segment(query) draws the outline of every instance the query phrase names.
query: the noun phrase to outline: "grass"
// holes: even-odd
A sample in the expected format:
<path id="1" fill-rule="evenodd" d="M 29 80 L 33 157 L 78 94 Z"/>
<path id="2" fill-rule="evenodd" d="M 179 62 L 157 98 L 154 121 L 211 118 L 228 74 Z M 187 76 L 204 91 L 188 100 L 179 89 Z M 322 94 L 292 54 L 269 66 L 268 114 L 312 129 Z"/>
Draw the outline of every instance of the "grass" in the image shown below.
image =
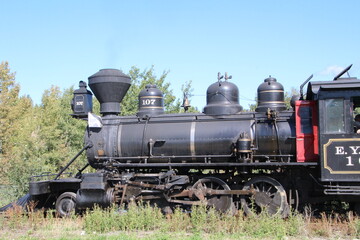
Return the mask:
<path id="1" fill-rule="evenodd" d="M 30 209 L 27 215 L 19 206 L 0 215 L 0 239 L 132 239 L 157 239 L 161 240 L 172 239 L 260 239 L 309 239 L 313 238 L 328 239 L 351 239 L 360 237 L 360 219 L 349 213 L 345 215 L 327 215 L 323 214 L 317 218 L 307 215 L 292 213 L 287 219 L 283 219 L 279 216 L 268 216 L 265 212 L 258 216 L 247 217 L 240 211 L 234 216 L 219 213 L 212 209 L 208 209 L 203 206 L 197 206 L 193 208 L 191 213 L 185 213 L 177 208 L 172 215 L 163 215 L 159 209 L 144 205 L 137 205 L 133 204 L 126 210 L 114 206 L 108 209 L 95 208 L 86 212 L 81 216 L 72 215 L 68 218 L 56 218 L 54 212 L 34 211 Z"/>

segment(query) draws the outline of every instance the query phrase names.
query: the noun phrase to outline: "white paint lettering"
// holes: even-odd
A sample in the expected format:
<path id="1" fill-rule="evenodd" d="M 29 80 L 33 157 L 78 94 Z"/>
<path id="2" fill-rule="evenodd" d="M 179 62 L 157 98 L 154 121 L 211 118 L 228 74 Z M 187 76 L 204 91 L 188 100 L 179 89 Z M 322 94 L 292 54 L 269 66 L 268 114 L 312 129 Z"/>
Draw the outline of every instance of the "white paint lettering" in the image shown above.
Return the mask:
<path id="1" fill-rule="evenodd" d="M 141 102 L 143 102 L 143 105 L 154 105 L 155 103 L 155 99 L 145 99 Z"/>
<path id="2" fill-rule="evenodd" d="M 344 147 L 342 146 L 338 146 L 334 147 L 336 148 L 336 153 L 334 154 L 339 155 L 344 155 L 345 154 L 344 151 Z"/>
<path id="3" fill-rule="evenodd" d="M 353 152 L 351 153 L 356 155 L 359 153 L 357 151 L 360 147 L 360 146 L 349 146 L 349 147 Z"/>
<path id="4" fill-rule="evenodd" d="M 348 164 L 347 162 L 346 166 L 354 166 L 353 162 L 352 164 L 352 159 L 350 155 L 349 157 L 345 157 L 348 159 Z"/>

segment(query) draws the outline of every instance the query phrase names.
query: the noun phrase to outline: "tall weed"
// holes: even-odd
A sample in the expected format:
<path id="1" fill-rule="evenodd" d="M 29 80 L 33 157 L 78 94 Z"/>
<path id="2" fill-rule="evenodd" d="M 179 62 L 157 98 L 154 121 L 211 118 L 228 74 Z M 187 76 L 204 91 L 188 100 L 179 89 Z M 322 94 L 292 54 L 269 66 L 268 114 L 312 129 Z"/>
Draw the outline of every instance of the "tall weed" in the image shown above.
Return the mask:
<path id="1" fill-rule="evenodd" d="M 107 209 L 102 209 L 99 207 L 95 207 L 92 211 L 88 210 L 84 216 L 84 227 L 87 232 L 98 232 L 102 233 L 112 231 L 127 231 L 138 230 L 147 231 L 156 229 L 160 227 L 164 217 L 161 212 L 159 208 L 155 208 L 151 207 L 147 204 L 143 205 L 130 204 L 126 211 L 122 209 L 115 206 Z"/>
<path id="2" fill-rule="evenodd" d="M 21 206 L 15 205 L 14 206 L 6 211 L 4 215 L 7 220 L 5 223 L 5 225 L 11 229 L 16 229 L 26 224 L 27 222 L 27 217 L 24 210 Z"/>
<path id="3" fill-rule="evenodd" d="M 190 231 L 192 225 L 191 220 L 190 214 L 186 213 L 185 214 L 181 208 L 175 208 L 172 214 L 168 214 L 162 222 L 161 225 L 161 231 L 164 232 L 185 232 Z"/>
<path id="4" fill-rule="evenodd" d="M 0 230 L 9 234 L 9 238 L 17 238 L 12 236 L 19 230 L 26 233 L 27 238 L 41 234 L 51 234 L 64 236 L 68 233 L 83 231 L 87 237 L 94 236 L 101 238 L 117 233 L 135 234 L 134 238 L 130 237 L 124 239 L 136 239 L 136 235 L 145 240 L 150 235 L 159 239 L 178 239 L 182 236 L 187 239 L 213 239 L 220 238 L 233 239 L 242 238 L 263 239 L 261 238 L 280 239 L 290 237 L 300 237 L 304 238 L 319 237 L 323 238 L 336 237 L 360 237 L 360 219 L 352 214 L 345 215 L 323 215 L 319 218 L 315 218 L 309 214 L 305 216 L 297 213 L 292 213 L 285 220 L 279 216 L 270 216 L 264 211 L 256 216 L 244 216 L 243 211 L 238 211 L 236 215 L 222 214 L 213 209 L 202 206 L 193 206 L 191 213 L 185 212 L 179 208 L 174 209 L 173 214 L 163 215 L 158 207 L 152 207 L 148 204 L 130 204 L 126 210 L 115 205 L 107 209 L 95 208 L 86 212 L 81 216 L 74 215 L 69 218 L 56 218 L 53 211 L 36 211 L 29 209 L 27 213 L 20 207 L 15 207 L 0 216 Z"/>
<path id="5" fill-rule="evenodd" d="M 348 212 L 349 229 L 350 230 L 349 233 L 351 235 L 358 238 L 360 237 L 360 219 L 358 217 L 354 217 L 353 213 L 351 211 L 349 214 Z"/>

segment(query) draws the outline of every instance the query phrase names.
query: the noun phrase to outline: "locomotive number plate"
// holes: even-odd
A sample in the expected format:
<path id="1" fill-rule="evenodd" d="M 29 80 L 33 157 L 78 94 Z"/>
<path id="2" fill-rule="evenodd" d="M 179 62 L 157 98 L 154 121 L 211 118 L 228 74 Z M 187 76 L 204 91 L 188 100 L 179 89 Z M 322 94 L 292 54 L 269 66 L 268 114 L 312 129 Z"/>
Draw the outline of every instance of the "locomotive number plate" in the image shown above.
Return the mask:
<path id="1" fill-rule="evenodd" d="M 360 174 L 360 139 L 352 138 L 346 139 L 330 139 L 327 143 L 323 145 L 324 159 L 324 168 L 329 170 L 330 174 Z"/>

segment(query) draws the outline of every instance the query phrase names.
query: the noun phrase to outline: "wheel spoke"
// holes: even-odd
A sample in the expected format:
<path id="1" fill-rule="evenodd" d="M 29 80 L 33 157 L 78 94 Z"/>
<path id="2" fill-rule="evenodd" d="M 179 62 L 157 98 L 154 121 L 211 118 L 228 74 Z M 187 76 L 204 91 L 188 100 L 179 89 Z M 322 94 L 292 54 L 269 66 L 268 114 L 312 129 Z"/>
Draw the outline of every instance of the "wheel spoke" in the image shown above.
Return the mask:
<path id="1" fill-rule="evenodd" d="M 241 196 L 241 204 L 246 214 L 258 214 L 263 211 L 266 211 L 269 215 L 280 214 L 285 217 L 289 214 L 289 209 L 286 196 L 286 192 L 279 182 L 272 178 L 263 176 L 261 177 L 256 177 L 252 179 L 244 185 L 243 189 L 247 190 L 251 188 L 252 185 L 256 192 L 255 194 L 251 196 Z"/>
<path id="2" fill-rule="evenodd" d="M 213 207 L 217 210 L 224 213 L 230 210 L 231 206 L 233 205 L 232 200 L 232 196 L 230 195 L 212 195 L 210 196 L 205 196 L 207 204 L 209 207 Z M 194 185 L 193 188 L 197 189 L 201 189 L 200 186 L 205 185 L 206 189 L 221 190 L 230 190 L 230 188 L 225 182 L 220 179 L 213 177 L 207 177 L 197 181 Z"/>

